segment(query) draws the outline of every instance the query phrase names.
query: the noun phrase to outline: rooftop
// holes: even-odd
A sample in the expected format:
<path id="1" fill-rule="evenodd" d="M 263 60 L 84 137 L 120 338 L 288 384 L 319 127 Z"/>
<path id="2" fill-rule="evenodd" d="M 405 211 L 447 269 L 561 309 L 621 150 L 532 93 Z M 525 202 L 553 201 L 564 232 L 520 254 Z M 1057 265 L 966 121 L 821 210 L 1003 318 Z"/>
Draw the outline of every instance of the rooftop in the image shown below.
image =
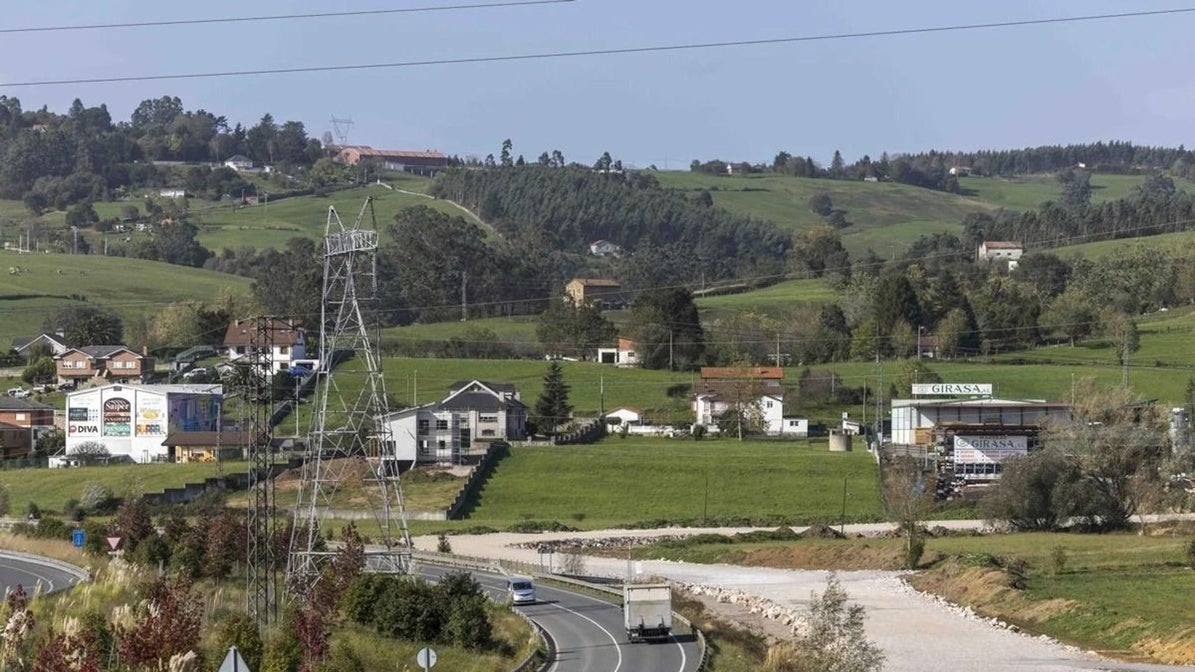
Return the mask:
<path id="1" fill-rule="evenodd" d="M 748 380 L 753 379 L 776 380 L 782 380 L 784 376 L 783 367 L 763 367 L 701 367 L 700 376 L 702 380 Z"/>
<path id="2" fill-rule="evenodd" d="M 1023 244 L 1021 242 L 1013 241 L 984 241 L 983 245 L 988 249 L 1019 249 L 1023 248 Z"/>
<path id="3" fill-rule="evenodd" d="M 583 286 L 616 287 L 620 287 L 621 286 L 619 282 L 613 279 L 591 278 L 575 278 L 571 280 L 569 284 L 578 283 Z"/>
<path id="4" fill-rule="evenodd" d="M 6 396 L 0 396 L 0 411 L 24 411 L 52 409 L 52 406 L 29 400 Z"/>
<path id="5" fill-rule="evenodd" d="M 258 339 L 257 332 L 259 328 L 269 332 L 269 336 L 262 334 L 262 339 L 269 338 L 275 346 L 287 346 L 294 345 L 300 338 L 301 324 L 295 320 L 276 318 L 269 318 L 268 323 L 265 319 L 235 320 L 229 324 L 224 337 L 224 346 L 245 346 L 253 344 Z"/>

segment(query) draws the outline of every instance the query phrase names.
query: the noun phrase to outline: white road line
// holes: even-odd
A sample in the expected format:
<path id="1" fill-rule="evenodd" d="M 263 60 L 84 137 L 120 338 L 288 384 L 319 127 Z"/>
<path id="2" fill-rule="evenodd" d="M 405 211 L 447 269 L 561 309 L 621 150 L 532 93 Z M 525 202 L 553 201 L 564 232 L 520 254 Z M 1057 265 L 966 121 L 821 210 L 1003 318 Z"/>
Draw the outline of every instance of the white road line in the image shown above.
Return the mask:
<path id="1" fill-rule="evenodd" d="M 674 635 L 669 636 L 677 646 L 680 651 L 681 655 L 681 664 L 678 672 L 684 672 L 686 667 L 687 662 L 687 658 L 684 649 L 683 645 L 677 639 Z"/>
<path id="2" fill-rule="evenodd" d="M 556 603 L 550 603 L 555 607 L 564 610 L 588 621 L 601 630 L 607 635 L 615 646 L 616 652 L 618 656 L 618 661 L 613 672 L 618 672 L 623 662 L 621 647 L 612 633 L 591 618 L 585 615 Z"/>
<path id="3" fill-rule="evenodd" d="M 54 582 L 47 577 L 30 570 L 22 566 L 16 566 L 4 563 L 0 563 L 0 567 L 2 567 L 22 573 L 28 574 L 46 582 L 48 586 L 47 592 L 53 592 L 54 588 Z"/>

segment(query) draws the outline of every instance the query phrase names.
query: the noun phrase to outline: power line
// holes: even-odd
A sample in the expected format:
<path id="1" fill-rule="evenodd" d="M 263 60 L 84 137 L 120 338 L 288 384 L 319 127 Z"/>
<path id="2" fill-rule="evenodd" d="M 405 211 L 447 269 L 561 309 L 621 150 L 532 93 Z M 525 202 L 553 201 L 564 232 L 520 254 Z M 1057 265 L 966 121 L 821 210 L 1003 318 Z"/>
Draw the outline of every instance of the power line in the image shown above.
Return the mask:
<path id="1" fill-rule="evenodd" d="M 564 58 L 669 52 L 719 48 L 769 45 L 963 31 L 1155 16 L 1195 12 L 1195 7 L 1172 9 L 968 24 L 801 36 L 633 47 L 549 52 L 507 55 L 449 58 L 362 64 L 311 66 L 148 75 L 134 75 L 0 83 L 4 87 L 24 87 L 194 79 L 386 69 L 448 65 L 542 60 Z"/>
<path id="2" fill-rule="evenodd" d="M 215 17 L 195 19 L 160 20 L 95 24 L 82 24 L 51 26 L 40 26 L 9 28 L 0 28 L 0 34 L 53 32 L 179 26 L 241 23 L 252 22 L 370 16 L 497 8 L 570 3 L 576 0 L 511 0 L 502 2 L 369 10 L 361 10 L 236 17 Z"/>

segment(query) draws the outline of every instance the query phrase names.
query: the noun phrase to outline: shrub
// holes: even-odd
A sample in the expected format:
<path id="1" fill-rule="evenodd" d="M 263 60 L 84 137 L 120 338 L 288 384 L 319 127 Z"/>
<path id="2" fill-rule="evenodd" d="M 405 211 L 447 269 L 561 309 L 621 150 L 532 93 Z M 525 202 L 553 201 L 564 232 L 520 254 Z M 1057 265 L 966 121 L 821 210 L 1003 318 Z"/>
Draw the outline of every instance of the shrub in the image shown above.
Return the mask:
<path id="1" fill-rule="evenodd" d="M 1057 576 L 1064 573 L 1068 560 L 1068 556 L 1064 547 L 1060 546 L 1055 546 L 1051 552 L 1050 560 L 1052 573 Z"/>
<path id="2" fill-rule="evenodd" d="M 317 672 L 365 672 L 365 668 L 361 659 L 349 645 L 343 642 L 338 642 L 333 645 L 327 658 L 315 668 Z"/>
<path id="3" fill-rule="evenodd" d="M 1189 567 L 1195 570 L 1195 540 L 1190 540 L 1186 546 L 1186 560 Z"/>
<path id="4" fill-rule="evenodd" d="M 225 617 L 220 624 L 216 637 L 217 650 L 222 654 L 234 645 L 239 651 L 250 670 L 256 670 L 261 666 L 263 653 L 263 643 L 256 622 L 246 614 L 240 613 Z"/>
<path id="5" fill-rule="evenodd" d="M 925 542 L 923 538 L 919 535 L 912 538 L 906 546 L 905 565 L 906 569 L 917 569 L 920 564 L 921 558 L 924 552 Z"/>
<path id="6" fill-rule="evenodd" d="M 90 512 L 94 512 L 102 510 L 108 507 L 113 497 L 112 490 L 104 484 L 92 481 L 87 483 L 84 487 L 78 502 L 78 506 L 84 510 Z"/>
<path id="7" fill-rule="evenodd" d="M 37 504 L 31 501 L 27 505 L 26 510 L 26 514 L 28 518 L 37 519 L 41 517 L 41 513 L 40 508 Z"/>
<path id="8" fill-rule="evenodd" d="M 452 553 L 452 548 L 450 543 L 446 534 L 441 533 L 438 537 L 437 542 L 437 552 L 441 553 L 450 554 Z"/>
<path id="9" fill-rule="evenodd" d="M 1009 587 L 1015 588 L 1020 590 L 1026 588 L 1029 575 L 1029 565 L 1027 561 L 1021 558 L 1013 558 L 1002 559 L 1002 565 L 1008 578 Z"/>
<path id="10" fill-rule="evenodd" d="M 11 499 L 9 491 L 6 485 L 0 482 L 0 516 L 5 516 L 11 511 Z"/>
<path id="11" fill-rule="evenodd" d="M 704 425 L 697 424 L 692 427 L 691 433 L 694 440 L 702 440 L 706 434 L 706 429 Z"/>

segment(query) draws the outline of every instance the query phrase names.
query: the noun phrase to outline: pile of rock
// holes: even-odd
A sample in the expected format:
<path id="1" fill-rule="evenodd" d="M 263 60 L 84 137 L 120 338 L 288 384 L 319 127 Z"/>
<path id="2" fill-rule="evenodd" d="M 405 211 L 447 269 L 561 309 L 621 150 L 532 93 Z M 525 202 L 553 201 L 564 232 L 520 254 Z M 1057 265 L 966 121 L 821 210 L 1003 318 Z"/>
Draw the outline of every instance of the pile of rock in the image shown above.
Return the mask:
<path id="1" fill-rule="evenodd" d="M 675 583 L 675 587 L 697 596 L 708 596 L 719 602 L 739 605 L 746 608 L 749 612 L 780 623 L 790 628 L 792 634 L 798 636 L 806 634 L 808 627 L 807 616 L 803 611 L 786 606 L 766 598 L 750 594 L 737 589 L 699 584 Z"/>
<path id="2" fill-rule="evenodd" d="M 672 541 L 682 539 L 687 535 L 662 535 L 649 538 L 630 536 L 599 538 L 581 538 L 535 541 L 514 544 L 513 548 L 528 549 L 546 549 L 556 553 L 563 550 L 606 549 L 627 548 L 660 541 Z"/>

